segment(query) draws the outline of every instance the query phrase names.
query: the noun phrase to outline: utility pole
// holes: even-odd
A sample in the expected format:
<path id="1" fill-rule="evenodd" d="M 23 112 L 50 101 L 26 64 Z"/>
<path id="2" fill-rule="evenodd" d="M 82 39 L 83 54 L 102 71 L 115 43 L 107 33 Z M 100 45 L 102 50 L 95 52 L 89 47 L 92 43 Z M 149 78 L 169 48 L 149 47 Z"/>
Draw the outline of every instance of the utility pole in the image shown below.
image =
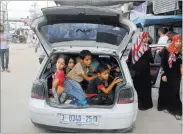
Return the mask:
<path id="1" fill-rule="evenodd" d="M 0 1 L 0 23 L 3 24 L 4 24 L 5 18 L 5 14 L 4 5 L 2 1 Z"/>
<path id="2" fill-rule="evenodd" d="M 8 5 L 10 1 L 0 1 L 0 10 L 2 14 L 1 15 L 1 19 L 2 23 L 5 23 L 7 21 L 8 23 Z"/>
<path id="3" fill-rule="evenodd" d="M 0 1 L 0 23 L 5 26 L 5 28 L 8 32 L 9 30 L 8 16 L 8 5 L 10 1 Z"/>
<path id="4" fill-rule="evenodd" d="M 46 0 L 46 7 L 48 7 L 48 0 Z"/>

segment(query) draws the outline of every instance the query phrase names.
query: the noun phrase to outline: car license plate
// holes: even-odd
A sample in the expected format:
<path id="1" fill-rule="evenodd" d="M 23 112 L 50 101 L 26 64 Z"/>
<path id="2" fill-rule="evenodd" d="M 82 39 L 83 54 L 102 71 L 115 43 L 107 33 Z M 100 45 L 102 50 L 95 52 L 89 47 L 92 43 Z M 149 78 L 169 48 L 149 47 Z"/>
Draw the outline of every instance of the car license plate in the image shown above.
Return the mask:
<path id="1" fill-rule="evenodd" d="M 61 114 L 61 118 L 60 123 L 69 123 L 84 124 L 98 124 L 98 120 L 97 116 L 93 116 L 83 115 L 73 115 Z"/>

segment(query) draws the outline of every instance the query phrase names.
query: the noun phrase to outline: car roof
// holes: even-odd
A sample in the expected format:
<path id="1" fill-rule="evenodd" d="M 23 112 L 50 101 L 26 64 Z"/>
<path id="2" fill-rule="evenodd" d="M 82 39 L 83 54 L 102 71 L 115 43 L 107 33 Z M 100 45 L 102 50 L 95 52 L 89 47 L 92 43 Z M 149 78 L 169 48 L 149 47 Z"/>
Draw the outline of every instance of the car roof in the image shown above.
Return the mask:
<path id="1" fill-rule="evenodd" d="M 85 5 L 92 6 L 108 6 L 119 5 L 119 4 L 121 5 L 127 3 L 131 2 L 130 1 L 118 0 L 61 0 L 57 1 L 54 1 L 56 5 L 67 6 L 73 6 L 71 5 L 77 6 L 81 6 Z M 141 2 L 134 2 L 137 4 L 143 3 L 143 1 Z"/>

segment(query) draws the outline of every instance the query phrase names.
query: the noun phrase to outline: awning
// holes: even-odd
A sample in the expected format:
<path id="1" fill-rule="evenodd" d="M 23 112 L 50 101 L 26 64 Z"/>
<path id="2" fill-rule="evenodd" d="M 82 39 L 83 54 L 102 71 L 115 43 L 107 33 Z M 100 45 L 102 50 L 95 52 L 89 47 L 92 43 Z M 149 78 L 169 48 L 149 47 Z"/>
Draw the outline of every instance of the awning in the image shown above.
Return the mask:
<path id="1" fill-rule="evenodd" d="M 168 16 L 143 16 L 139 17 L 133 21 L 137 26 L 138 27 L 147 27 L 153 25 L 158 25 L 167 26 L 172 25 L 177 26 L 175 25 L 180 26 L 182 25 L 182 16 L 172 15 Z"/>

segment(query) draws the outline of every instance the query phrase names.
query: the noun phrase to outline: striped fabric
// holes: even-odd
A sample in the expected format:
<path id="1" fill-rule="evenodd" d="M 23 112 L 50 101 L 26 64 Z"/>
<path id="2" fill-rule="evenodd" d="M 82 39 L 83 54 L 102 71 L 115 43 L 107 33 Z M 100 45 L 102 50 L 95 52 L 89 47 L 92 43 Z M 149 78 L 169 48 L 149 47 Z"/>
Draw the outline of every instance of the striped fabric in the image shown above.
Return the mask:
<path id="1" fill-rule="evenodd" d="M 137 39 L 136 42 L 132 47 L 132 61 L 134 65 L 143 55 L 148 49 L 148 45 L 143 43 L 143 39 L 147 37 L 148 35 L 148 33 L 146 32 L 140 32 L 140 34 Z"/>

